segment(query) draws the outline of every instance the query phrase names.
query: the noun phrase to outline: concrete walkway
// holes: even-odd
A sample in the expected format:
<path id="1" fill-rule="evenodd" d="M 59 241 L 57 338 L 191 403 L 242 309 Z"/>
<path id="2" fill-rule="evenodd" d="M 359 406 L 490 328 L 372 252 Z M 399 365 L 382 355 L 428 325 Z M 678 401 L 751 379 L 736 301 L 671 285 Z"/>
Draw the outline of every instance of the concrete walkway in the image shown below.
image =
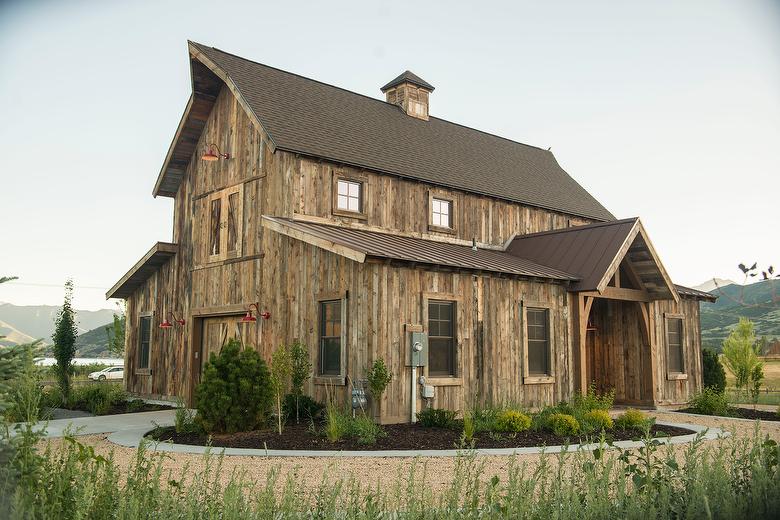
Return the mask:
<path id="1" fill-rule="evenodd" d="M 53 420 L 36 424 L 35 429 L 39 430 L 46 429 L 46 437 L 62 437 L 69 428 L 73 434 L 82 435 L 108 433 L 123 431 L 140 430 L 147 432 L 157 425 L 164 426 L 170 426 L 174 425 L 175 410 L 162 410 L 149 412 L 131 413 L 115 415 L 95 416 Z"/>
<path id="2" fill-rule="evenodd" d="M 157 451 L 200 454 L 209 451 L 213 453 L 234 456 L 291 457 L 454 457 L 464 450 L 386 450 L 364 451 L 308 450 L 287 450 L 236 448 L 224 448 L 177 444 L 166 442 L 150 442 L 149 448 Z M 599 448 L 599 444 L 589 444 L 585 445 L 574 444 L 567 446 L 479 449 L 473 450 L 479 455 L 502 455 L 552 453 L 566 451 L 573 452 L 579 449 L 589 451 Z M 658 421 L 657 424 L 684 428 L 697 432 L 692 434 L 656 439 L 663 444 L 681 444 L 693 441 L 698 433 L 704 432 L 704 439 L 712 440 L 731 435 L 720 428 L 710 428 L 693 424 Z M 136 448 L 150 428 L 138 428 L 117 431 L 108 436 L 108 441 L 122 446 Z M 620 448 L 637 448 L 644 445 L 644 441 L 616 441 L 613 446 Z"/>

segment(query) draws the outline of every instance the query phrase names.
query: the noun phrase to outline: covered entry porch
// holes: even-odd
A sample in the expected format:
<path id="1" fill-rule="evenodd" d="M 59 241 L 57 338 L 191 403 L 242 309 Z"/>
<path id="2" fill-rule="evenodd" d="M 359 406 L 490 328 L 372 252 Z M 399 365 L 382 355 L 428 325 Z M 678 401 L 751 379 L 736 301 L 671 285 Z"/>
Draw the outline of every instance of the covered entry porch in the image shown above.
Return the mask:
<path id="1" fill-rule="evenodd" d="M 660 349 L 654 332 L 657 310 L 656 302 L 660 300 L 679 302 L 679 295 L 650 242 L 639 219 L 634 218 L 516 237 L 508 248 L 515 254 L 577 275 L 581 279 L 570 286 L 570 311 L 573 318 L 572 355 L 575 372 L 575 390 L 586 392 L 591 383 L 599 393 L 614 391 L 616 403 L 651 407 L 657 403 L 659 394 L 656 378 Z"/>

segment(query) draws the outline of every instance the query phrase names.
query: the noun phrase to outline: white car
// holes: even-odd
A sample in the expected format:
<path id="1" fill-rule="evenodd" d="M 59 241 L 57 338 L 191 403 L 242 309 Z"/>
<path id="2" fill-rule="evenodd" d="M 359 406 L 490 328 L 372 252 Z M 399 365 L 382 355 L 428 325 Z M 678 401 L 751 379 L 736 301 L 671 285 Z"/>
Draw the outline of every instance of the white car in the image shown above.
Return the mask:
<path id="1" fill-rule="evenodd" d="M 91 373 L 88 376 L 89 379 L 98 381 L 111 380 L 119 380 L 123 379 L 124 373 L 124 367 L 108 367 L 103 370 Z"/>

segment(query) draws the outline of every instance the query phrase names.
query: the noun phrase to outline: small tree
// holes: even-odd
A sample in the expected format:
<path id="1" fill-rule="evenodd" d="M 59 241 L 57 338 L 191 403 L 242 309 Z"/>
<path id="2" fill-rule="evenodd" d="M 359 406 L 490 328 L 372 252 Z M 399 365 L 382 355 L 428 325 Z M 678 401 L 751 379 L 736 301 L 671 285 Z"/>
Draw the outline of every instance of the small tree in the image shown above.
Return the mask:
<path id="1" fill-rule="evenodd" d="M 222 348 L 219 354 L 212 353 L 204 368 L 202 380 L 196 389 L 197 422 L 208 432 L 225 432 L 250 431 L 266 421 L 271 404 L 271 391 L 269 370 L 265 362 L 256 351 L 250 348 L 243 348 L 239 340 L 231 339 Z"/>
<path id="2" fill-rule="evenodd" d="M 763 372 L 764 364 L 761 360 L 756 364 L 751 371 L 750 384 L 750 392 L 754 408 L 757 403 L 760 392 L 760 388 L 764 379 L 764 370 Z"/>
<path id="3" fill-rule="evenodd" d="M 753 381 L 760 375 L 757 385 L 760 389 L 760 381 L 763 377 L 763 367 L 759 357 L 758 347 L 754 330 L 754 324 L 746 318 L 740 318 L 738 325 L 723 342 L 723 362 L 735 377 L 735 385 L 738 392 L 748 389 Z"/>
<path id="4" fill-rule="evenodd" d="M 724 393 L 726 386 L 726 376 L 725 371 L 716 352 L 709 348 L 703 348 L 702 353 L 703 381 L 703 387 L 711 389 L 719 393 Z"/>
<path id="5" fill-rule="evenodd" d="M 113 315 L 113 321 L 111 325 L 105 327 L 108 340 L 108 351 L 116 355 L 123 356 L 125 347 L 125 327 L 126 319 L 124 309 L 118 305 L 119 309 L 119 314 L 115 313 Z"/>
<path id="6" fill-rule="evenodd" d="M 78 333 L 75 317 L 75 313 L 72 307 L 73 283 L 70 278 L 65 284 L 65 294 L 62 308 L 58 314 L 55 323 L 55 331 L 52 337 L 54 354 L 56 361 L 56 370 L 64 406 L 68 401 L 70 394 L 70 378 L 72 371 L 72 361 L 76 351 L 75 344 Z"/>
<path id="7" fill-rule="evenodd" d="M 299 418 L 300 398 L 303 394 L 303 389 L 306 382 L 311 377 L 312 365 L 309 359 L 309 354 L 307 346 L 297 341 L 289 347 L 291 376 L 291 392 L 295 400 L 295 407 L 296 423 L 299 423 Z"/>
<path id="8" fill-rule="evenodd" d="M 284 418 L 283 415 L 283 398 L 289 388 L 291 371 L 292 368 L 290 350 L 288 346 L 284 345 L 280 345 L 272 354 L 271 367 L 271 385 L 276 412 L 278 433 L 282 434 Z"/>
<path id="9" fill-rule="evenodd" d="M 384 359 L 380 357 L 381 358 L 376 359 L 368 371 L 367 378 L 370 392 L 373 398 L 378 407 L 382 396 L 382 395 L 391 381 L 392 377 L 385 363 Z"/>

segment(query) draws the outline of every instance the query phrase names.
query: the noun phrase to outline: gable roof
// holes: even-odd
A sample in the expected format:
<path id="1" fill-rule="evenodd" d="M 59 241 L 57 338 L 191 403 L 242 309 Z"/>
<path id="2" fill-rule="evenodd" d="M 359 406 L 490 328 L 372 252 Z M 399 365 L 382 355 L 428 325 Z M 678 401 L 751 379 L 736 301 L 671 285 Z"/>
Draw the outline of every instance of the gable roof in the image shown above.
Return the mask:
<path id="1" fill-rule="evenodd" d="M 272 147 L 345 164 L 569 214 L 600 220 L 613 220 L 614 216 L 563 170 L 549 151 L 523 144 L 433 117 L 426 121 L 410 117 L 395 105 L 251 61 L 198 43 L 189 42 L 194 81 L 195 66 L 201 63 L 226 83 L 253 120 L 270 136 Z M 155 188 L 155 194 L 173 196 L 184 172 L 170 168 L 166 159 Z M 171 151 L 179 145 L 174 140 Z"/>
<path id="2" fill-rule="evenodd" d="M 508 243 L 507 252 L 578 276 L 580 280 L 571 287 L 571 291 L 603 291 L 623 260 L 627 259 L 650 297 L 654 299 L 678 299 L 677 291 L 656 254 L 638 217 L 621 220 L 518 236 Z"/>
<path id="3" fill-rule="evenodd" d="M 532 261 L 514 256 L 504 251 L 480 248 L 475 251 L 470 246 L 387 233 L 363 230 L 263 215 L 262 220 L 263 226 L 282 234 L 322 248 L 362 263 L 369 257 L 399 260 L 420 264 L 435 265 L 457 268 L 563 281 L 574 281 L 578 277 L 554 268 L 536 264 Z"/>
<path id="4" fill-rule="evenodd" d="M 379 89 L 384 92 L 396 86 L 407 82 L 413 84 L 431 91 L 431 92 L 435 90 L 433 86 L 421 78 L 410 71 L 408 69 Z"/>

